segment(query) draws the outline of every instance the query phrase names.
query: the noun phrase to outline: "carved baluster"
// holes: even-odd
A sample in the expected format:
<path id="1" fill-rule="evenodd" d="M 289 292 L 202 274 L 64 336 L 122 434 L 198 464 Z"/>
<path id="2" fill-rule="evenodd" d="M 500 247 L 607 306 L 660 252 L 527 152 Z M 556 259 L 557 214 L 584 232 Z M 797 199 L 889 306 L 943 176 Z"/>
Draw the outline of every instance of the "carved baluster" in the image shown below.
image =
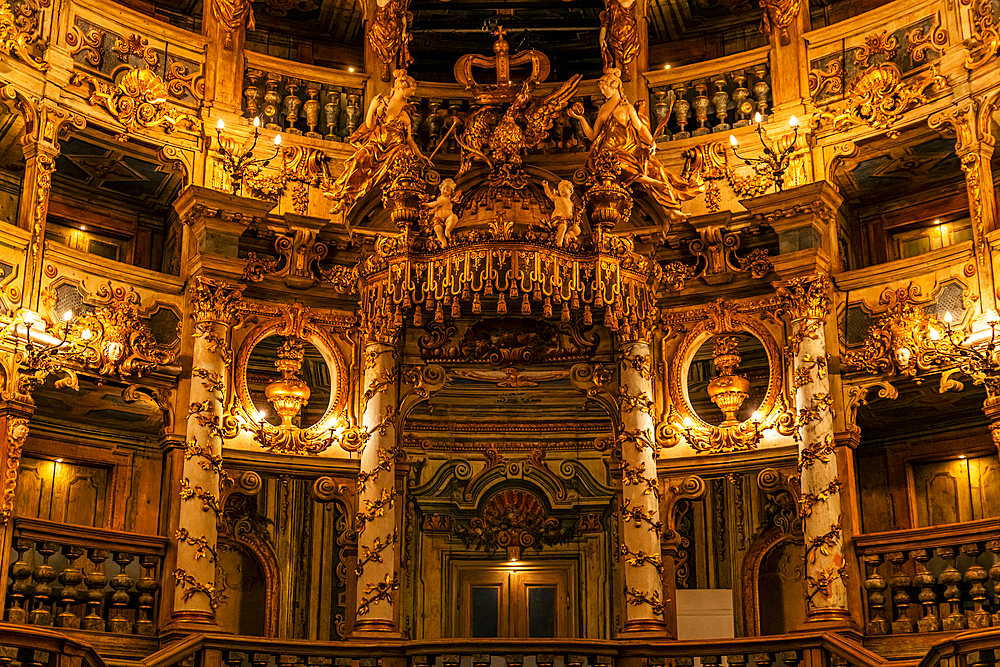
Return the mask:
<path id="1" fill-rule="evenodd" d="M 459 667 L 461 660 L 461 656 L 456 654 L 446 654 L 442 656 L 442 661 L 443 667 Z"/>
<path id="2" fill-rule="evenodd" d="M 318 98 L 321 92 L 320 88 L 320 84 L 309 82 L 306 88 L 307 98 L 303 105 L 303 110 L 305 114 L 306 123 L 309 129 L 305 134 L 305 136 L 316 138 L 321 138 L 320 134 L 315 131 L 319 121 L 320 103 Z"/>
<path id="3" fill-rule="evenodd" d="M 9 586 L 9 595 L 10 605 L 7 611 L 7 620 L 12 623 L 25 623 L 27 619 L 27 597 L 29 593 L 29 585 L 28 580 L 31 576 L 32 572 L 31 564 L 26 560 L 24 554 L 31 551 L 32 543 L 28 540 L 21 538 L 15 538 L 12 545 L 17 554 L 17 559 L 10 565 L 9 572 L 11 582 Z"/>
<path id="4" fill-rule="evenodd" d="M 747 654 L 731 654 L 725 656 L 729 667 L 746 667 L 748 661 Z"/>
<path id="5" fill-rule="evenodd" d="M 348 94 L 346 106 L 346 128 L 348 137 L 357 129 L 360 123 L 362 114 L 360 106 L 361 102 L 361 96 L 357 94 Z"/>
<path id="6" fill-rule="evenodd" d="M 757 667 L 771 667 L 775 661 L 775 657 L 773 653 L 758 653 L 752 655 L 752 659 L 756 666 Z"/>
<path id="7" fill-rule="evenodd" d="M 728 83 L 724 74 L 720 74 L 712 81 L 715 88 L 715 92 L 712 98 L 712 102 L 715 106 L 716 116 L 718 120 L 718 125 L 713 128 L 713 132 L 721 132 L 731 130 L 730 126 L 727 122 L 728 113 L 729 95 L 726 89 Z"/>
<path id="8" fill-rule="evenodd" d="M 63 606 L 63 611 L 55 618 L 55 626 L 76 629 L 81 628 L 81 620 L 71 609 L 81 596 L 81 592 L 77 588 L 84 580 L 83 572 L 75 563 L 85 552 L 83 548 L 69 545 L 63 545 L 62 552 L 68 563 L 66 567 L 59 576 L 58 580 L 63 586 L 60 596 L 60 600 Z"/>
<path id="9" fill-rule="evenodd" d="M 353 662 L 350 658 L 342 657 L 334 658 L 334 667 L 351 667 Z"/>
<path id="10" fill-rule="evenodd" d="M 555 656 L 551 654 L 537 654 L 535 658 L 536 660 L 536 667 L 553 667 L 554 661 Z"/>
<path id="11" fill-rule="evenodd" d="M 734 128 L 743 127 L 749 125 L 753 109 L 753 104 L 748 101 L 750 93 L 746 86 L 747 82 L 747 77 L 744 71 L 741 70 L 733 74 L 733 79 L 736 87 L 733 93 L 733 99 L 736 116 L 736 120 L 733 126 Z"/>
<path id="12" fill-rule="evenodd" d="M 970 667 L 992 667 L 997 661 L 996 653 L 995 649 L 983 649 L 971 651 L 966 655 L 966 664 Z"/>
<path id="13" fill-rule="evenodd" d="M 240 651 L 224 651 L 222 661 L 229 667 L 240 667 L 246 661 L 248 657 L 247 653 Z"/>
<path id="14" fill-rule="evenodd" d="M 297 129 L 295 126 L 298 121 L 299 113 L 302 107 L 302 101 L 296 94 L 299 87 L 301 87 L 301 81 L 296 78 L 289 78 L 286 82 L 285 88 L 287 93 L 284 99 L 284 113 L 288 126 L 285 130 L 290 134 L 302 134 L 301 130 Z"/>
<path id="15" fill-rule="evenodd" d="M 523 667 L 523 654 L 508 654 L 503 656 L 507 667 Z"/>
<path id="16" fill-rule="evenodd" d="M 721 655 L 711 655 L 709 656 L 701 656 L 701 661 L 702 667 L 720 667 L 721 663 Z"/>
<path id="17" fill-rule="evenodd" d="M 594 659 L 594 667 L 611 667 L 613 663 L 613 658 L 609 655 L 596 655 Z"/>
<path id="18" fill-rule="evenodd" d="M 490 667 L 491 661 L 491 656 L 488 654 L 473 654 L 472 659 L 472 667 Z"/>
<path id="19" fill-rule="evenodd" d="M 14 647 L 0 646 L 0 667 L 7 667 L 17 659 L 17 649 Z"/>
<path id="20" fill-rule="evenodd" d="M 666 658 L 663 656 L 649 656 L 645 658 L 646 667 L 664 667 L 666 663 Z"/>
<path id="21" fill-rule="evenodd" d="M 711 130 L 708 124 L 708 113 L 709 99 L 707 95 L 708 85 L 706 81 L 700 81 L 695 83 L 695 96 L 693 106 L 698 127 L 693 131 L 692 136 L 699 136 L 708 134 Z"/>
<path id="22" fill-rule="evenodd" d="M 281 654 L 276 657 L 276 667 L 296 667 L 304 662 L 300 656 L 293 655 Z"/>
<path id="23" fill-rule="evenodd" d="M 444 99 L 429 99 L 428 104 L 429 112 L 424 122 L 427 129 L 428 137 L 427 146 L 429 150 L 433 150 L 439 142 L 444 124 L 444 115 L 448 112 L 443 107 L 444 103 Z"/>
<path id="24" fill-rule="evenodd" d="M 430 656 L 426 655 L 415 655 L 411 657 L 410 663 L 410 667 L 430 667 L 434 664 L 434 660 Z"/>
<path id="25" fill-rule="evenodd" d="M 243 89 L 243 94 L 246 101 L 246 117 L 253 118 L 258 115 L 261 99 L 261 92 L 258 83 L 264 72 L 251 68 L 246 71 L 247 86 Z"/>
<path id="26" fill-rule="evenodd" d="M 890 623 L 884 616 L 885 599 L 884 592 L 888 586 L 884 578 L 878 571 L 878 567 L 883 563 L 883 557 L 879 554 L 864 555 L 863 560 L 870 570 L 868 577 L 864 583 L 864 589 L 868 591 L 869 615 L 869 620 L 866 626 L 866 635 L 884 635 L 890 633 Z"/>
<path id="27" fill-rule="evenodd" d="M 693 656 L 679 656 L 674 659 L 674 667 L 694 667 L 694 663 L 695 661 Z"/>
<path id="28" fill-rule="evenodd" d="M 50 652 L 28 648 L 17 648 L 17 657 L 22 667 L 47 667 L 50 662 Z"/>
<path id="29" fill-rule="evenodd" d="M 87 596 L 88 615 L 82 621 L 82 629 L 93 631 L 105 631 L 106 627 L 102 612 L 105 590 L 108 580 L 104 570 L 104 562 L 111 556 L 109 551 L 97 549 L 91 549 L 88 553 L 88 559 L 93 563 L 93 569 L 85 577 L 84 581 L 88 589 Z"/>
<path id="30" fill-rule="evenodd" d="M 155 555 L 142 555 L 139 562 L 143 572 L 136 585 L 139 595 L 138 601 L 139 617 L 135 624 L 135 634 L 154 637 L 157 633 L 156 625 L 152 619 L 156 593 L 160 586 L 155 575 L 160 558 Z"/>
<path id="31" fill-rule="evenodd" d="M 280 75 L 268 73 L 265 82 L 265 93 L 263 98 L 265 105 L 264 110 L 264 114 L 267 119 L 266 128 L 273 130 L 281 130 L 281 126 L 274 121 L 278 118 L 278 106 L 281 101 L 281 97 L 277 90 L 280 80 Z"/>
<path id="32" fill-rule="evenodd" d="M 249 661 L 250 667 L 268 667 L 271 660 L 271 654 L 259 652 L 250 653 Z"/>
<path id="33" fill-rule="evenodd" d="M 565 662 L 566 667 L 582 667 L 586 660 L 586 656 L 571 654 L 565 656 L 564 664 Z"/>
<path id="34" fill-rule="evenodd" d="M 841 656 L 836 654 L 829 654 L 830 662 L 831 667 L 849 667 L 849 664 L 847 660 Z"/>
<path id="35" fill-rule="evenodd" d="M 655 89 L 652 95 L 653 99 L 653 111 L 655 128 L 662 128 L 660 136 L 669 141 L 673 137 L 667 128 L 667 122 L 668 122 L 672 111 L 670 107 L 666 102 L 667 92 L 665 88 Z"/>
<path id="36" fill-rule="evenodd" d="M 918 599 L 923 607 L 924 615 L 917 623 L 919 632 L 933 632 L 941 630 L 941 622 L 937 614 L 937 604 L 936 595 L 934 591 L 935 577 L 927 568 L 926 564 L 934 556 L 928 548 L 909 552 L 910 556 L 918 563 L 920 568 L 913 580 L 914 585 L 920 588 Z"/>
<path id="37" fill-rule="evenodd" d="M 983 550 L 977 543 L 962 546 L 962 552 L 973 561 L 964 573 L 964 580 L 969 586 L 969 592 L 973 601 L 974 608 L 967 620 L 970 628 L 985 628 L 990 626 L 990 614 L 984 609 L 987 591 L 984 583 L 989 576 L 985 568 L 978 563 L 978 559 Z"/>
<path id="38" fill-rule="evenodd" d="M 673 109 L 678 130 L 674 135 L 674 139 L 686 139 L 692 135 L 686 131 L 688 113 L 690 109 L 690 103 L 685 97 L 687 90 L 684 84 L 678 84 L 674 86 L 674 91 L 676 96 Z"/>
<path id="39" fill-rule="evenodd" d="M 777 657 L 785 667 L 798 667 L 802 661 L 802 655 L 801 651 L 795 650 L 789 650 L 778 653 Z"/>
<path id="40" fill-rule="evenodd" d="M 324 139 L 335 141 L 341 140 L 339 129 L 341 110 L 341 91 L 340 87 L 333 87 L 329 93 L 328 101 L 324 108 L 324 112 L 327 128 L 327 133 Z"/>
<path id="41" fill-rule="evenodd" d="M 1000 540 L 993 540 L 987 543 L 987 547 L 994 555 L 994 562 L 989 571 L 989 578 L 994 582 L 993 593 L 994 601 L 992 621 L 992 626 L 1000 626 Z"/>
<path id="42" fill-rule="evenodd" d="M 52 625 L 53 617 L 51 608 L 53 591 L 50 584 L 57 579 L 57 573 L 54 567 L 48 564 L 49 558 L 59 551 L 59 547 L 56 543 L 48 542 L 42 542 L 38 545 L 37 552 L 43 556 L 43 562 L 33 570 L 32 574 L 35 584 L 34 599 L 36 606 L 29 614 L 29 624 L 38 625 Z"/>
<path id="43" fill-rule="evenodd" d="M 771 88 L 765 79 L 766 73 L 766 68 L 763 64 L 754 69 L 755 83 L 753 87 L 753 93 L 756 100 L 757 112 L 759 112 L 764 119 L 768 114 L 768 94 Z"/>
<path id="44" fill-rule="evenodd" d="M 113 633 L 120 634 L 130 634 L 133 626 L 123 614 L 130 600 L 128 591 L 133 585 L 133 580 L 125 571 L 126 567 L 132 562 L 133 558 L 132 554 L 124 552 L 115 552 L 113 561 L 120 566 L 120 572 L 110 579 L 110 586 L 115 591 L 112 596 L 111 615 L 108 624 L 108 630 Z"/>
<path id="45" fill-rule="evenodd" d="M 359 661 L 359 667 L 381 667 L 381 659 L 376 657 L 362 657 Z"/>
<path id="46" fill-rule="evenodd" d="M 959 630 L 968 628 L 967 619 L 962 611 L 961 598 L 961 592 L 958 585 L 962 580 L 962 574 L 955 568 L 955 562 L 957 555 L 957 550 L 952 547 L 943 547 L 936 550 L 937 555 L 946 561 L 947 566 L 938 578 L 938 582 L 946 587 L 943 593 L 945 600 L 949 603 L 950 612 L 943 622 L 944 630 Z"/>
<path id="47" fill-rule="evenodd" d="M 916 632 L 916 622 L 907 614 L 911 601 L 909 594 L 909 588 L 912 582 L 909 576 L 903 569 L 903 565 L 908 560 L 905 552 L 894 552 L 887 554 L 887 558 L 895 567 L 895 571 L 888 580 L 889 586 L 893 590 L 892 602 L 897 615 L 892 624 L 892 631 L 895 634 Z"/>

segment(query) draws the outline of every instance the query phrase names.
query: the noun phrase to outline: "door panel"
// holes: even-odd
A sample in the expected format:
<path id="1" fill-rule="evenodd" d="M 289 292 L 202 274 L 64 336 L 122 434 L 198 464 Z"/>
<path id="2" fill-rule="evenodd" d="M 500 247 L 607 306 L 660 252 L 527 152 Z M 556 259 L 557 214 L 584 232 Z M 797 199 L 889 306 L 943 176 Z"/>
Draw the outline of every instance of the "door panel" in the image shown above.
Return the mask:
<path id="1" fill-rule="evenodd" d="M 97 527 L 104 527 L 104 523 L 109 475 L 109 469 L 75 464 L 62 461 L 57 462 L 22 456 L 19 467 L 15 498 L 15 511 L 18 516 L 44 519 L 64 523 Z"/>
<path id="2" fill-rule="evenodd" d="M 453 573 L 458 599 L 455 605 L 457 613 L 453 621 L 454 637 L 569 637 L 574 635 L 576 563 L 563 562 L 534 565 L 520 564 L 516 567 L 478 563 L 455 564 Z"/>

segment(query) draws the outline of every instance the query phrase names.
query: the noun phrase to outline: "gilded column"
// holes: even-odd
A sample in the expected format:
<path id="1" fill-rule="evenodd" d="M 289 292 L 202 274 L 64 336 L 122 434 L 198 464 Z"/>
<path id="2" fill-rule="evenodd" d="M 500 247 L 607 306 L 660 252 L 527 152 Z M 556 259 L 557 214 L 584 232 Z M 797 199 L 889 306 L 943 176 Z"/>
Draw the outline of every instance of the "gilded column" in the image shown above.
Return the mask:
<path id="1" fill-rule="evenodd" d="M 11 548 L 13 526 L 12 515 L 14 504 L 18 471 L 23 447 L 28 434 L 30 417 L 35 409 L 29 397 L 18 394 L 15 399 L 0 401 L 0 439 L 3 445 L 0 455 L 0 474 L 3 480 L 0 501 L 0 556 L 0 571 L 6 572 Z M 21 618 L 18 613 L 26 617 L 26 610 L 17 607 L 13 607 L 8 610 L 9 621 L 14 622 L 26 622 L 26 618 Z M 0 608 L 6 608 L 6 586 L 0 594 Z M 16 382 L 16 372 L 12 375 Z"/>
<path id="2" fill-rule="evenodd" d="M 784 309 L 791 317 L 791 331 L 787 345 L 792 355 L 793 385 L 796 389 L 797 429 L 801 493 L 799 503 L 805 540 L 805 569 L 807 622 L 845 622 L 849 617 L 845 576 L 847 572 L 844 550 L 841 504 L 842 480 L 839 475 L 832 408 L 833 402 L 827 370 L 827 350 L 824 326 L 830 310 L 830 279 L 821 273 L 815 276 L 795 279 L 776 288 Z"/>
<path id="3" fill-rule="evenodd" d="M 620 552 L 623 571 L 624 619 L 622 627 L 624 633 L 643 632 L 661 634 L 666 632 L 663 592 L 664 567 L 661 552 L 662 523 L 660 515 L 653 413 L 655 406 L 652 388 L 652 365 L 650 343 L 644 339 L 625 342 L 620 350 L 620 394 L 622 459 L 621 538 Z"/>
<path id="4" fill-rule="evenodd" d="M 398 357 L 395 346 L 388 339 L 378 340 L 370 338 L 364 350 L 365 390 L 362 398 L 363 422 L 366 440 L 363 444 L 358 481 L 358 508 L 356 525 L 358 538 L 357 587 L 357 601 L 355 635 L 394 633 L 397 629 L 399 576 L 397 569 L 397 549 L 399 534 L 397 523 L 396 453 L 398 402 Z"/>
<path id="5" fill-rule="evenodd" d="M 761 0 L 759 4 L 763 10 L 762 27 L 769 34 L 771 47 L 770 54 L 771 93 L 775 112 L 782 114 L 800 114 L 804 112 L 804 100 L 809 97 L 808 88 L 808 66 L 802 35 L 810 29 L 808 2 L 801 0 Z"/>
<path id="6" fill-rule="evenodd" d="M 179 488 L 181 500 L 177 525 L 171 537 L 176 540 L 176 567 L 173 573 L 176 585 L 171 624 L 175 626 L 214 625 L 219 598 L 216 588 L 216 556 L 221 490 L 225 475 L 222 468 L 223 400 L 232 355 L 230 333 L 236 319 L 242 288 L 233 284 L 200 277 L 195 277 L 190 292 L 192 315 L 194 322 L 189 414 Z"/>

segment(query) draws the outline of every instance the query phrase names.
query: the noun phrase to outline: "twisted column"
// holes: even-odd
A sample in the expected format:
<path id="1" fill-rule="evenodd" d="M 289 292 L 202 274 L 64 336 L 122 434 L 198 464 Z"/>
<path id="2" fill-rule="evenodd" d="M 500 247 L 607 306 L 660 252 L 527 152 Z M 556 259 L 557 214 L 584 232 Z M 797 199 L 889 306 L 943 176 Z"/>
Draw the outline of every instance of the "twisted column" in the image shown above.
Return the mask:
<path id="1" fill-rule="evenodd" d="M 189 414 L 179 483 L 180 505 L 177 524 L 171 537 L 176 540 L 175 597 L 171 621 L 175 624 L 214 625 L 219 599 L 215 586 L 220 494 L 223 479 L 222 460 L 223 397 L 229 374 L 227 370 L 232 360 L 230 332 L 238 317 L 236 308 L 243 288 L 229 283 L 199 277 L 194 279 L 190 292 L 195 341 L 193 348 Z"/>
<path id="2" fill-rule="evenodd" d="M 833 403 L 827 371 L 827 353 L 824 325 L 830 309 L 830 280 L 824 273 L 809 277 L 795 279 L 776 289 L 784 309 L 791 317 L 791 333 L 788 340 L 796 386 L 797 428 L 801 493 L 799 503 L 805 540 L 807 622 L 844 621 L 849 618 L 845 576 L 847 569 L 844 552 L 841 505 L 842 481 L 839 477 L 835 445 L 832 407 Z"/>
<path id="3" fill-rule="evenodd" d="M 620 549 L 623 572 L 624 617 L 623 632 L 654 632 L 662 635 L 666 629 L 663 593 L 663 577 L 664 569 L 661 552 L 662 523 L 660 515 L 653 422 L 652 366 L 650 344 L 643 340 L 625 342 L 620 353 L 620 404 L 622 436 L 622 496 L 620 509 L 622 542 Z"/>
<path id="4" fill-rule="evenodd" d="M 355 573 L 357 577 L 357 602 L 355 634 L 395 632 L 400 579 L 397 570 L 397 546 L 399 538 L 395 509 L 397 498 L 395 461 L 398 407 L 398 373 L 396 347 L 387 341 L 370 339 L 364 350 L 365 390 L 362 400 L 364 435 L 358 481 L 358 511 L 357 515 L 358 561 Z"/>

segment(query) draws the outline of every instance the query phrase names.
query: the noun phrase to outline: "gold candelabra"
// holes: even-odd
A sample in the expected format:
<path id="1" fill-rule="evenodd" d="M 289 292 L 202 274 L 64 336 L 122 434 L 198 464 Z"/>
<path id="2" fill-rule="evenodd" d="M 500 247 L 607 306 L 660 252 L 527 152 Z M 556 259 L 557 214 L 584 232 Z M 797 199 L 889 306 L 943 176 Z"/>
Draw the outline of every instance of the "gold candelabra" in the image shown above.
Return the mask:
<path id="1" fill-rule="evenodd" d="M 779 150 L 774 150 L 764 138 L 762 130 L 762 115 L 758 112 L 755 116 L 756 130 L 763 148 L 763 153 L 761 157 L 751 158 L 738 155 L 738 141 L 734 135 L 730 134 L 730 141 L 735 155 L 759 174 L 770 174 L 774 182 L 777 193 L 783 191 L 784 181 L 784 175 L 790 165 L 792 155 L 795 149 L 798 132 L 798 122 L 795 116 L 790 116 L 789 125 L 794 129 L 794 134 L 790 144 Z"/>
<path id="2" fill-rule="evenodd" d="M 254 129 L 251 135 L 241 144 L 237 146 L 236 139 L 222 137 L 225 126 L 223 119 L 219 119 L 216 127 L 221 166 L 230 175 L 232 195 L 241 195 L 244 181 L 250 171 L 266 165 L 279 154 L 281 142 L 281 134 L 275 134 L 274 141 L 275 153 L 267 158 L 254 158 L 253 154 L 259 138 L 260 124 L 260 117 L 255 117 L 253 123 Z"/>
<path id="3" fill-rule="evenodd" d="M 934 355 L 936 361 L 945 366 L 953 366 L 972 378 L 976 384 L 984 384 L 991 397 L 1000 393 L 1000 344 L 997 337 L 997 330 L 1000 325 L 1000 318 L 994 310 L 990 309 L 984 314 L 989 330 L 971 334 L 962 329 L 952 328 L 953 319 L 950 312 L 946 312 L 944 318 L 945 326 L 934 323 L 928 327 L 928 344 Z"/>

